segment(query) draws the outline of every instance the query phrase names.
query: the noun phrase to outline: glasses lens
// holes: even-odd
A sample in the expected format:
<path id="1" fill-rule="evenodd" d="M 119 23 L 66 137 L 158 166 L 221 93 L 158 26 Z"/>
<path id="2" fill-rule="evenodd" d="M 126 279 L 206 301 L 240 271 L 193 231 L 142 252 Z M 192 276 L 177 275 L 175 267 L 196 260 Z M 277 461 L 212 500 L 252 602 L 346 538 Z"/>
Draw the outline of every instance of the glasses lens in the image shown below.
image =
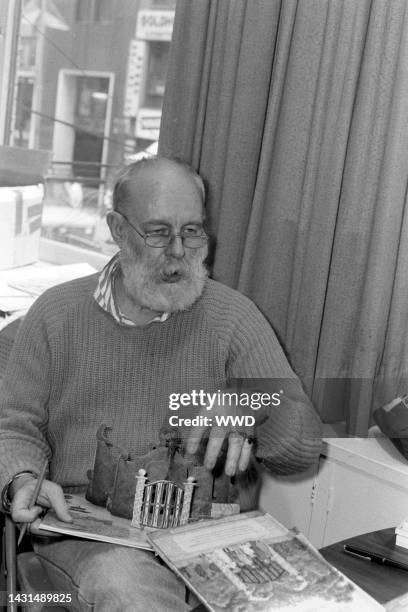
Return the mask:
<path id="1" fill-rule="evenodd" d="M 158 248 L 167 246 L 170 242 L 171 238 L 171 236 L 149 235 L 145 237 L 145 244 L 151 247 Z"/>
<path id="2" fill-rule="evenodd" d="M 206 236 L 184 236 L 183 239 L 183 243 L 185 247 L 190 248 L 199 248 L 203 246 L 206 241 Z"/>
<path id="3" fill-rule="evenodd" d="M 162 236 L 148 235 L 145 239 L 146 245 L 155 248 L 160 248 L 168 246 L 173 238 L 172 236 Z M 188 248 L 192 248 L 194 249 L 199 248 L 203 246 L 207 239 L 205 235 L 199 236 L 182 236 L 183 245 Z"/>

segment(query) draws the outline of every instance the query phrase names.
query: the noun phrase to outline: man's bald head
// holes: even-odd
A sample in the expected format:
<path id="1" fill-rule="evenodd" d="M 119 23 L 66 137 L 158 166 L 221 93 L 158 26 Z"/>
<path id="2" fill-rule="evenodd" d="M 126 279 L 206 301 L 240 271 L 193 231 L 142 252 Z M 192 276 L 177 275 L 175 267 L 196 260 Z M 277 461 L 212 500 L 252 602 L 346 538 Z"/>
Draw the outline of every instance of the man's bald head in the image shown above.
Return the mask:
<path id="1" fill-rule="evenodd" d="M 139 194 L 142 199 L 147 190 L 158 191 L 165 188 L 178 178 L 189 181 L 195 188 L 201 200 L 204 210 L 205 194 L 205 188 L 203 180 L 195 170 L 188 164 L 180 160 L 161 157 L 153 157 L 140 160 L 124 167 L 117 176 L 114 187 L 112 200 L 113 210 L 119 212 L 127 213 L 136 207 L 135 194 Z"/>

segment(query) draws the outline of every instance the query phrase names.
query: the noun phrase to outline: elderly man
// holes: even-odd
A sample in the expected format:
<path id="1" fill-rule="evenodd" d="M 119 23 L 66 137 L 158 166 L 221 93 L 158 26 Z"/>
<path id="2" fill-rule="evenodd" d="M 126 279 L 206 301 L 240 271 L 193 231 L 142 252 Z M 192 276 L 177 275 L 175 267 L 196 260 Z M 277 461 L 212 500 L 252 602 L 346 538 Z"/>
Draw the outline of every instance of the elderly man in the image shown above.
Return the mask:
<path id="1" fill-rule="evenodd" d="M 153 158 L 127 166 L 119 175 L 113 192 L 113 211 L 108 214 L 109 229 L 120 250 L 101 273 L 59 285 L 41 295 L 26 316 L 14 345 L 1 391 L 0 470 L 3 498 L 16 522 L 33 522 L 43 507 L 53 507 L 62 520 L 71 521 L 62 493 L 83 491 L 87 483 L 86 472 L 93 464 L 95 432 L 102 422 L 111 425 L 115 442 L 135 453 L 143 455 L 156 440 L 161 426 L 170 419 L 169 398 L 175 394 L 224 390 L 234 381 L 256 379 L 256 385 L 281 399 L 260 411 L 234 406 L 234 415 L 254 415 L 259 426 L 255 428 L 256 444 L 240 433 L 240 427 L 214 426 L 207 447 L 205 466 L 213 468 L 224 437 L 230 439 L 225 469 L 229 476 L 246 468 L 253 447 L 259 462 L 278 474 L 303 470 L 314 461 L 320 450 L 320 424 L 272 330 L 252 302 L 237 292 L 208 278 L 204 262 L 208 251 L 204 221 L 204 186 L 200 177 L 186 164 L 164 158 Z M 185 610 L 184 589 L 176 577 L 149 552 L 73 538 L 38 539 L 33 543 L 58 590 L 73 592 L 77 607 L 82 610 Z M 42 486 L 36 507 L 28 509 L 36 479 L 45 460 L 49 460 L 49 474 Z M 187 451 L 194 452 L 203 433 L 203 427 L 191 428 Z M 231 410 L 213 401 L 213 415 Z M 189 415 L 198 414 L 197 407 L 189 407 Z M 204 412 L 210 407 L 201 401 Z"/>

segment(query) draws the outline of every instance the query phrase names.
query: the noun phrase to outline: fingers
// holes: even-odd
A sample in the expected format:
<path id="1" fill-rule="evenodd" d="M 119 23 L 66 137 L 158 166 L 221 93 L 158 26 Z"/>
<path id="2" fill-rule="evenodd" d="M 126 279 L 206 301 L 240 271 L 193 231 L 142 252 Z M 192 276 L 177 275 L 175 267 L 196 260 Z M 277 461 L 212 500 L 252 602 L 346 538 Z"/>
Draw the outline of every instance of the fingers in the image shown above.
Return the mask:
<path id="1" fill-rule="evenodd" d="M 225 472 L 228 476 L 232 476 L 238 471 L 245 471 L 248 467 L 253 447 L 252 438 L 247 438 L 244 433 L 233 431 L 228 435 L 228 448 L 225 466 Z M 222 432 L 220 427 L 211 431 L 204 460 L 204 464 L 207 469 L 212 470 L 216 463 L 222 447 L 224 439 L 229 431 L 224 427 Z"/>
<path id="2" fill-rule="evenodd" d="M 234 476 L 237 471 L 245 471 L 248 467 L 249 464 L 253 446 L 252 437 L 248 438 L 245 434 L 233 431 L 229 436 L 229 443 L 225 469 L 225 473 L 230 476 Z"/>
<path id="3" fill-rule="evenodd" d="M 228 449 L 226 461 L 225 466 L 225 473 L 229 476 L 233 476 L 237 470 L 244 442 L 244 437 L 238 432 L 234 432 L 236 431 L 230 433 L 228 441 Z"/>
<path id="4" fill-rule="evenodd" d="M 17 523 L 31 523 L 45 510 L 41 507 L 36 505 L 30 509 L 18 507 L 13 507 L 12 505 L 11 512 L 12 520 Z"/>
<path id="5" fill-rule="evenodd" d="M 69 512 L 62 488 L 57 484 L 49 481 L 45 481 L 41 490 L 39 499 L 40 504 L 44 497 L 45 504 L 43 504 L 53 508 L 59 520 L 66 522 L 72 522 L 72 518 Z"/>
<path id="6" fill-rule="evenodd" d="M 39 527 L 41 523 L 41 519 L 36 519 L 30 526 L 28 532 L 34 535 L 50 538 L 48 537 L 55 538 L 59 538 L 63 537 L 63 535 L 59 533 L 42 529 Z"/>
<path id="7" fill-rule="evenodd" d="M 245 471 L 248 467 L 250 460 L 251 455 L 253 446 L 252 438 L 246 438 L 244 441 L 242 446 L 238 464 L 238 471 Z"/>
<path id="8" fill-rule="evenodd" d="M 225 466 L 225 472 L 228 476 L 232 476 L 238 471 L 243 471 L 247 469 L 249 463 L 253 445 L 252 446 L 253 427 L 243 427 L 238 430 L 231 431 L 231 427 L 222 425 L 217 426 L 213 425 L 210 430 L 210 434 L 208 440 L 204 460 L 204 465 L 208 470 L 212 470 L 215 466 L 223 445 L 224 440 L 228 435 L 228 448 Z M 187 454 L 196 454 L 199 449 L 202 438 L 207 434 L 208 426 L 194 426 L 187 440 L 186 449 Z"/>
<path id="9" fill-rule="evenodd" d="M 227 428 L 223 427 L 215 427 L 211 429 L 208 441 L 205 454 L 204 461 L 204 465 L 208 470 L 212 470 L 215 466 L 217 459 L 222 447 L 224 439 L 227 434 Z"/>
<path id="10" fill-rule="evenodd" d="M 34 521 L 43 510 L 44 507 L 50 507 L 54 509 L 58 518 L 63 521 L 68 522 L 72 522 L 72 518 L 69 512 L 64 496 L 62 488 L 57 484 L 47 480 L 43 481 L 40 491 L 37 502 L 31 509 L 30 507 L 35 487 L 36 480 L 33 480 L 23 485 L 15 494 L 11 506 L 11 513 L 13 521 L 17 522 L 30 523 Z"/>
<path id="11" fill-rule="evenodd" d="M 11 515 L 14 522 L 30 523 L 36 519 L 43 510 L 39 505 L 35 505 L 30 509 L 30 505 L 35 487 L 35 480 L 32 480 L 25 484 L 15 493 L 11 506 Z"/>
<path id="12" fill-rule="evenodd" d="M 188 438 L 186 448 L 186 452 L 189 454 L 195 454 L 198 450 L 201 440 L 207 428 L 204 426 L 196 426 L 192 428 L 191 433 Z"/>

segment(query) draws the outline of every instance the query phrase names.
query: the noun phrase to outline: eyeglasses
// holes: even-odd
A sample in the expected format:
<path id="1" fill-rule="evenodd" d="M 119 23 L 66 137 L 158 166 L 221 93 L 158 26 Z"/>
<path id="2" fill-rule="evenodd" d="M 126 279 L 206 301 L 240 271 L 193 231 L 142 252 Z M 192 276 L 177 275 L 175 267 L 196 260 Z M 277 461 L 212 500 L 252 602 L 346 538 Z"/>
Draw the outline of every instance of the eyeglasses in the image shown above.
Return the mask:
<path id="1" fill-rule="evenodd" d="M 154 248 L 163 248 L 168 246 L 175 237 L 180 237 L 185 248 L 197 249 L 203 246 L 207 242 L 208 238 L 201 227 L 196 227 L 192 226 L 183 228 L 179 234 L 172 234 L 169 228 L 163 228 L 142 234 L 129 220 L 123 213 L 119 213 L 138 235 L 144 239 L 145 245 Z"/>

